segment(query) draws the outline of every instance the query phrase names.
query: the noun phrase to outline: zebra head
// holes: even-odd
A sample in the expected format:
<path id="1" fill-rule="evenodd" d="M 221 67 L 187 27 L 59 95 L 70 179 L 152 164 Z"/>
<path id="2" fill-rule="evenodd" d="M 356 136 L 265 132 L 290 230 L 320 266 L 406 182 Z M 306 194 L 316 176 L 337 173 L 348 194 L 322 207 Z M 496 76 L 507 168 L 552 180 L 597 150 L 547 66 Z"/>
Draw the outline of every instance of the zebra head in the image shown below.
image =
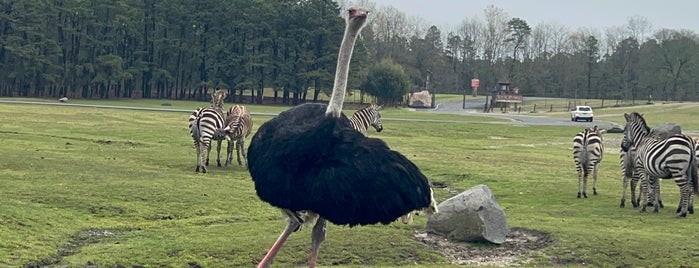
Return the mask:
<path id="1" fill-rule="evenodd" d="M 379 111 L 382 109 L 382 106 L 374 104 L 373 104 L 369 107 L 372 117 L 371 115 L 371 120 L 370 125 L 375 128 L 377 132 L 382 132 L 383 128 L 381 120 L 381 115 Z"/>
<path id="2" fill-rule="evenodd" d="M 628 146 L 634 146 L 638 144 L 640 140 L 647 136 L 650 132 L 650 128 L 648 127 L 646 122 L 642 115 L 636 112 L 633 112 L 629 114 L 624 114 L 626 124 L 624 130 L 624 137 L 628 142 Z"/>
<path id="3" fill-rule="evenodd" d="M 220 109 L 222 112 L 224 104 L 223 106 L 224 101 L 228 94 L 226 90 L 222 90 L 220 89 L 211 93 L 211 107 L 219 109 Z"/>
<path id="4" fill-rule="evenodd" d="M 235 105 L 227 111 L 227 116 L 224 125 L 223 133 L 226 135 L 226 139 L 230 140 L 231 136 L 236 137 L 249 135 L 252 127 L 252 120 L 250 117 L 250 113 L 245 106 Z"/>

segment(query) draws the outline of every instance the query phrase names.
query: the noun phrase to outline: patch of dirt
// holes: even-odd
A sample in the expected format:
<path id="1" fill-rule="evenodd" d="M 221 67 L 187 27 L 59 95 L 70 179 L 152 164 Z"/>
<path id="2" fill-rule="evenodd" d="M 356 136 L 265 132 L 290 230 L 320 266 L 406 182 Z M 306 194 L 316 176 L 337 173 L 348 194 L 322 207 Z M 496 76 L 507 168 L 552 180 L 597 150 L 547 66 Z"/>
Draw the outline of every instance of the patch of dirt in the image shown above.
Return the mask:
<path id="1" fill-rule="evenodd" d="M 494 266 L 505 267 L 518 266 L 527 264 L 530 260 L 529 254 L 533 251 L 543 248 L 552 243 L 551 235 L 535 230 L 515 227 L 511 229 L 504 243 L 500 245 L 485 243 L 472 243 L 456 242 L 450 241 L 441 236 L 424 232 L 423 230 L 415 231 L 414 234 L 415 239 L 424 243 L 434 250 L 439 252 L 449 259 L 453 264 L 475 266 Z"/>
<path id="2" fill-rule="evenodd" d="M 36 268 L 49 266 L 52 267 L 56 266 L 61 263 L 63 257 L 72 255 L 78 252 L 84 246 L 89 244 L 98 243 L 104 238 L 117 236 L 120 232 L 106 229 L 87 229 L 74 234 L 68 242 L 62 247 L 58 248 L 57 253 L 53 256 L 37 261 L 24 264 L 23 267 L 30 268 Z M 88 266 L 93 265 L 88 263 Z"/>

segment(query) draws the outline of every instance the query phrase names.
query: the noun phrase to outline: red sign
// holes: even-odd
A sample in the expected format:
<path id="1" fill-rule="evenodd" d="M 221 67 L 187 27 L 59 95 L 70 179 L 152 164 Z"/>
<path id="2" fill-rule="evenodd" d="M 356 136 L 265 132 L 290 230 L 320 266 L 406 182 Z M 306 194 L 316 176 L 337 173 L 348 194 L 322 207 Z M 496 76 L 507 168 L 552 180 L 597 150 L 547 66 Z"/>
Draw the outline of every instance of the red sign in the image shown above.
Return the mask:
<path id="1" fill-rule="evenodd" d="M 478 88 L 480 84 L 480 83 L 479 79 L 472 79 L 471 82 L 471 87 L 474 88 Z"/>

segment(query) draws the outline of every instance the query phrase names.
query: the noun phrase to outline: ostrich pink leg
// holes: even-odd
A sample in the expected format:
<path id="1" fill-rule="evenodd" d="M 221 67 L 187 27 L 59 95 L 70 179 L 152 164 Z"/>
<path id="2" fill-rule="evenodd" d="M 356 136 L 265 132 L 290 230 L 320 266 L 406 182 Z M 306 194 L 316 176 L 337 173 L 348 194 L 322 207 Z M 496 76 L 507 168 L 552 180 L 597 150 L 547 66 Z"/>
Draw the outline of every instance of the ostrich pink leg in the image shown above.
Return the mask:
<path id="1" fill-rule="evenodd" d="M 278 238 L 265 256 L 262 260 L 257 267 L 260 268 L 269 268 L 274 258 L 290 234 L 297 230 L 300 226 L 299 222 L 289 219 L 287 221 L 287 225 L 282 233 Z"/>
<path id="2" fill-rule="evenodd" d="M 312 247 L 311 254 L 309 262 L 309 268 L 314 268 L 317 260 L 321 243 L 323 242 L 325 238 L 327 222 L 324 218 L 320 217 L 313 228 L 312 233 Z"/>

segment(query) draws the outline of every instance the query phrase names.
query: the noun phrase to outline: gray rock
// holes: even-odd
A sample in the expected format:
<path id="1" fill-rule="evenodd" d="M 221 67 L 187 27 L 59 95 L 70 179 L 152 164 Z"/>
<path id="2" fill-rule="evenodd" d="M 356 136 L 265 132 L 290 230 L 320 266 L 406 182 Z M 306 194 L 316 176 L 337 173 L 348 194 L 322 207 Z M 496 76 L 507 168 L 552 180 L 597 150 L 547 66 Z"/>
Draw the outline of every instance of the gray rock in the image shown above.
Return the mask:
<path id="1" fill-rule="evenodd" d="M 425 229 L 426 232 L 437 234 L 445 237 L 450 240 L 466 242 L 483 242 L 488 241 L 493 243 L 500 244 L 504 242 L 509 232 L 504 211 L 496 201 L 491 190 L 485 185 L 481 184 L 465 191 L 439 204 L 437 213 L 429 216 Z"/>
<path id="2" fill-rule="evenodd" d="M 613 123 L 611 127 L 610 127 L 605 131 L 608 133 L 624 133 L 624 127 L 617 124 Z"/>
<path id="3" fill-rule="evenodd" d="M 682 133 L 681 128 L 680 126 L 674 123 L 666 123 L 658 125 L 651 129 L 650 134 L 652 136 L 656 137 L 660 139 L 666 139 L 671 136 L 673 135 L 680 134 Z"/>
<path id="4" fill-rule="evenodd" d="M 428 90 L 423 90 L 423 91 L 411 93 L 409 99 L 409 106 L 415 108 L 431 108 L 432 102 L 431 95 Z"/>

